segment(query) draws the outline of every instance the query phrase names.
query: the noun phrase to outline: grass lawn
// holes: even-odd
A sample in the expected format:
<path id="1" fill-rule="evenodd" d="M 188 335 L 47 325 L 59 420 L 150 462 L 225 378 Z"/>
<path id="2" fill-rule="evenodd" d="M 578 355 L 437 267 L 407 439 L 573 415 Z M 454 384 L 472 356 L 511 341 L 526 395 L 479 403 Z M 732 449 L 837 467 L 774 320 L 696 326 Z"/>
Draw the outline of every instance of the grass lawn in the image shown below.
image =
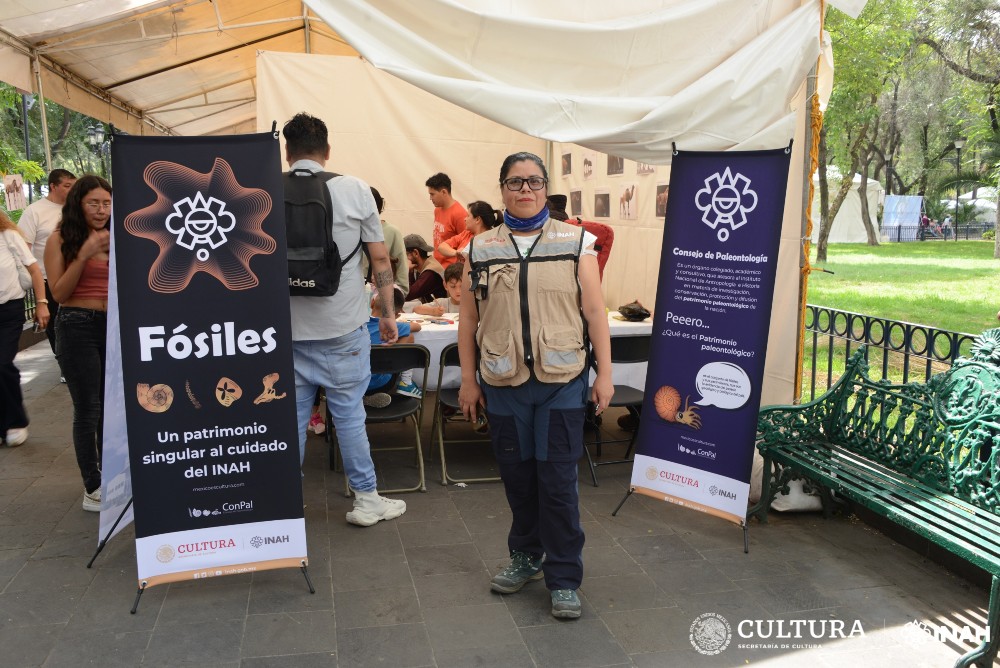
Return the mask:
<path id="1" fill-rule="evenodd" d="M 886 243 L 874 248 L 863 244 L 831 244 L 828 249 L 828 262 L 815 263 L 815 245 L 811 255 L 813 266 L 831 270 L 833 274 L 814 271 L 809 278 L 807 303 L 944 329 L 976 334 L 986 329 L 998 326 L 996 315 L 1000 307 L 1000 259 L 993 259 L 993 241 L 927 241 L 923 242 Z"/>
<path id="2" fill-rule="evenodd" d="M 828 262 L 815 263 L 815 247 L 811 257 L 814 266 L 830 270 L 833 274 L 816 271 L 810 275 L 807 303 L 816 305 L 935 328 L 973 334 L 998 326 L 996 315 L 1000 307 L 1000 260 L 993 258 L 993 243 L 982 241 L 885 243 L 876 248 L 862 244 L 831 244 L 828 250 Z M 844 340 L 835 340 L 831 351 L 829 337 L 819 337 L 815 354 L 812 348 L 812 335 L 806 332 L 802 401 L 821 394 L 829 384 L 843 373 L 848 350 Z M 947 364 L 913 358 L 907 380 L 923 381 L 925 372 L 938 373 L 948 368 Z M 899 353 L 888 353 L 886 374 L 893 382 L 903 382 L 905 358 Z M 873 377 L 881 377 L 882 351 L 872 348 L 869 355 Z M 817 358 L 815 388 L 812 387 L 812 354 Z M 849 350 L 858 349 L 854 343 Z"/>

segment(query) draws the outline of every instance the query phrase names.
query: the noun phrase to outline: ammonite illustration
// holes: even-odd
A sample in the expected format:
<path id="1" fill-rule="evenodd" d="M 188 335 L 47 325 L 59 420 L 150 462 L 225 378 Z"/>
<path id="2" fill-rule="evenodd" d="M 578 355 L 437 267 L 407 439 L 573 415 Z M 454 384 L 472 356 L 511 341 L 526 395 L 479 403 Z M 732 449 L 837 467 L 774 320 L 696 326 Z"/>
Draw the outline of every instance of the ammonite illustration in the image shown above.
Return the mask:
<path id="1" fill-rule="evenodd" d="M 255 405 L 285 398 L 287 393 L 279 394 L 278 396 L 274 387 L 280 377 L 278 373 L 271 373 L 263 378 L 264 390 L 253 402 Z"/>
<path id="2" fill-rule="evenodd" d="M 242 396 L 242 388 L 234 381 L 227 377 L 222 377 L 217 384 L 215 395 L 219 403 L 226 407 L 228 407 Z"/>
<path id="3" fill-rule="evenodd" d="M 680 393 L 672 386 L 662 386 L 654 396 L 654 406 L 659 416 L 669 422 L 678 422 L 689 426 L 694 429 L 701 429 L 701 419 L 697 412 L 698 406 L 690 407 L 690 395 L 685 399 L 684 410 L 680 410 Z"/>
<path id="4" fill-rule="evenodd" d="M 138 401 L 141 407 L 150 412 L 157 413 L 161 413 L 167 411 L 172 404 L 174 396 L 172 388 L 165 384 L 158 384 L 151 386 L 147 384 L 139 383 L 136 388 Z"/>

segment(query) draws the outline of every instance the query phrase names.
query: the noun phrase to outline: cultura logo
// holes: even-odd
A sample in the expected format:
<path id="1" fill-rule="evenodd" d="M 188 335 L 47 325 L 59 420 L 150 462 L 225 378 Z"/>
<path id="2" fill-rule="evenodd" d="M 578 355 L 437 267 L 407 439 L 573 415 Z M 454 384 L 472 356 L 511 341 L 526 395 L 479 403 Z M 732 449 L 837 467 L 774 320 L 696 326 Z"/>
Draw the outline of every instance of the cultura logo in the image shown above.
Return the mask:
<path id="1" fill-rule="evenodd" d="M 732 638 L 732 630 L 728 621 L 722 616 L 716 613 L 705 613 L 698 616 L 691 625 L 689 632 L 689 639 L 695 650 L 704 655 L 717 655 L 728 647 Z"/>

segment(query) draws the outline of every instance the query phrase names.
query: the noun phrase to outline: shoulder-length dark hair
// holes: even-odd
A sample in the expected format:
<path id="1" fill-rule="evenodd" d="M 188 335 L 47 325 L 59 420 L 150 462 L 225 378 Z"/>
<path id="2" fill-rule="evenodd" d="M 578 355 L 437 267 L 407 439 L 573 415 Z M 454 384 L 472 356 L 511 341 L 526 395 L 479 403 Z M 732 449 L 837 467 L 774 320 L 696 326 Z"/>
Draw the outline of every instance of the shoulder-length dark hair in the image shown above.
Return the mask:
<path id="1" fill-rule="evenodd" d="M 491 229 L 497 225 L 502 221 L 502 214 L 493 208 L 489 203 L 482 201 L 475 201 L 469 204 L 468 211 L 473 218 L 480 218 L 483 222 L 485 229 Z"/>
<path id="2" fill-rule="evenodd" d="M 76 181 L 68 194 L 62 210 L 62 220 L 59 228 L 62 239 L 61 249 L 65 263 L 68 264 L 76 258 L 80 249 L 90 234 L 90 229 L 86 221 L 82 203 L 84 198 L 93 190 L 100 188 L 111 194 L 112 190 L 110 183 L 101 177 L 94 175 L 85 175 Z"/>

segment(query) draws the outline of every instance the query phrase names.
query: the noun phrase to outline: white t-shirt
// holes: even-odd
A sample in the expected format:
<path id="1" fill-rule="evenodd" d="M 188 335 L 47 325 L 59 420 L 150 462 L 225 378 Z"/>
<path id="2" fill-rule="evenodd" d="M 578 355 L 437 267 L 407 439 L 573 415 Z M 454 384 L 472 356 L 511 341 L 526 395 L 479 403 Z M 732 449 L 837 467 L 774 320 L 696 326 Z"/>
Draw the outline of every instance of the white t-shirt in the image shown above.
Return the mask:
<path id="1" fill-rule="evenodd" d="M 366 296 L 361 264 L 364 248 L 360 248 L 344 264 L 337 294 L 329 297 L 310 297 L 294 296 L 290 297 L 291 307 L 292 339 L 296 341 L 311 341 L 335 338 L 348 334 L 368 322 L 370 309 Z M 384 240 L 382 227 L 369 185 L 356 177 L 340 176 L 327 181 L 333 204 L 333 218 L 332 235 L 342 258 L 352 253 L 359 242 L 380 242 Z M 291 169 L 307 169 L 311 171 L 324 171 L 322 165 L 310 160 L 299 160 L 292 165 Z"/>
<path id="2" fill-rule="evenodd" d="M 25 295 L 25 290 L 21 288 L 18 277 L 17 267 L 14 260 L 15 254 L 25 267 L 35 264 L 36 260 L 22 236 L 15 230 L 6 230 L 0 236 L 0 289 L 0 304 L 14 300 L 23 299 Z"/>
<path id="3" fill-rule="evenodd" d="M 44 262 L 44 252 L 46 243 L 49 237 L 61 221 L 62 205 L 53 202 L 43 197 L 26 208 L 21 217 L 18 226 L 34 256 L 38 261 L 43 277 L 46 277 Z"/>

